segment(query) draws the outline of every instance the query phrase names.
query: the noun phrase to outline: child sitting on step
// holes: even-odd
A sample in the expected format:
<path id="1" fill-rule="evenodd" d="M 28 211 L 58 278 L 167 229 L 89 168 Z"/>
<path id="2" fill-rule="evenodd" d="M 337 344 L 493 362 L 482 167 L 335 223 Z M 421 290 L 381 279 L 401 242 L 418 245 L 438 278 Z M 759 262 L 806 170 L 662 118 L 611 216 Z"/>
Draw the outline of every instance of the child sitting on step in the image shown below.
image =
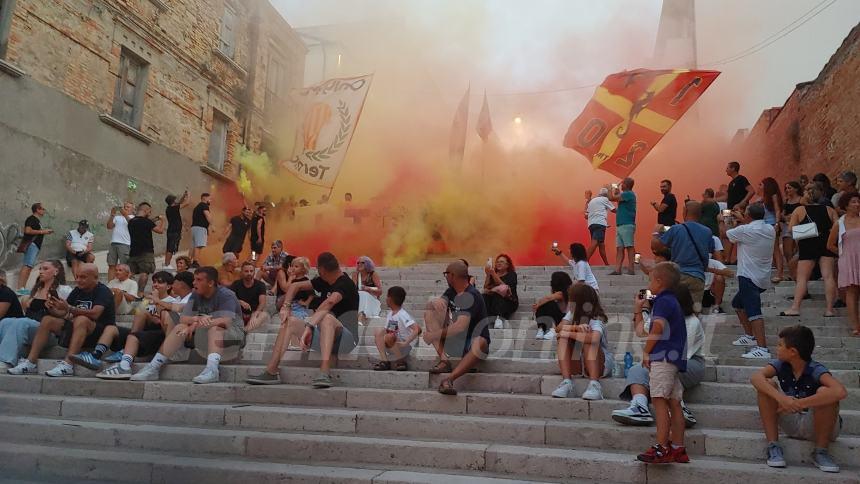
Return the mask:
<path id="1" fill-rule="evenodd" d="M 376 345 L 380 355 L 380 361 L 372 368 L 377 371 L 385 371 L 393 369 L 397 371 L 407 371 L 406 359 L 412 349 L 412 344 L 421 333 L 421 328 L 408 313 L 402 307 L 405 301 L 406 295 L 405 289 L 399 286 L 394 286 L 388 289 L 386 302 L 389 308 L 386 326 L 378 328 L 374 331 Z M 389 359 L 391 355 L 395 359 L 393 367 Z"/>
<path id="2" fill-rule="evenodd" d="M 813 462 L 821 471 L 834 473 L 840 470 L 828 451 L 829 443 L 835 441 L 840 432 L 842 421 L 839 415 L 839 402 L 847 397 L 846 387 L 833 377 L 827 368 L 811 358 L 815 343 L 813 332 L 805 326 L 797 325 L 780 330 L 776 359 L 753 375 L 750 381 L 757 391 L 759 411 L 768 443 L 766 465 L 773 467 L 786 467 L 783 450 L 778 441 L 780 426 L 789 437 L 815 442 L 815 446 L 812 455 Z M 777 376 L 778 383 L 773 380 Z"/>

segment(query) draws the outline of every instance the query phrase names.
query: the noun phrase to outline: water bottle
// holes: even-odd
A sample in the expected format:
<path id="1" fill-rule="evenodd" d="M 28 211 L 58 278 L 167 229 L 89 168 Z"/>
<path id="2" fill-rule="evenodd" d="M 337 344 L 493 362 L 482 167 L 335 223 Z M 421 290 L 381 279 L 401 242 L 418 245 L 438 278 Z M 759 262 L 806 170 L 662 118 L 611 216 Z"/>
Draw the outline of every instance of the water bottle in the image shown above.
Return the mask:
<path id="1" fill-rule="evenodd" d="M 625 353 L 624 360 L 624 374 L 625 378 L 627 377 L 629 370 L 633 365 L 633 357 L 632 355 L 629 351 Z"/>

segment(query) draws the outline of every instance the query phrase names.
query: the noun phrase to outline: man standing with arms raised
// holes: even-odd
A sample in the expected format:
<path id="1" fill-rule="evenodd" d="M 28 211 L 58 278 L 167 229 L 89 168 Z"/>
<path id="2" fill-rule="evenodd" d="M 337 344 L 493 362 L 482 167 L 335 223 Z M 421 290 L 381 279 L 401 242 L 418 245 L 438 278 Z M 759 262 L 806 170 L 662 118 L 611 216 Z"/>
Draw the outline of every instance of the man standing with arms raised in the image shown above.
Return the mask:
<path id="1" fill-rule="evenodd" d="M 132 273 L 138 275 L 138 296 L 142 297 L 150 274 L 155 273 L 154 245 L 152 233 L 164 234 L 164 219 L 160 216 L 156 216 L 153 222 L 149 217 L 152 211 L 151 205 L 147 202 L 143 202 L 138 205 L 137 215 L 129 223 L 129 230 L 131 241 L 129 256 L 129 266 Z"/>
<path id="2" fill-rule="evenodd" d="M 132 212 L 135 206 L 130 202 L 124 202 L 121 207 L 112 207 L 109 218 L 106 225 L 111 232 L 111 243 L 107 254 L 108 274 L 108 281 L 113 280 L 115 275 L 115 271 L 117 264 L 127 264 L 128 260 L 131 241 L 128 229 L 128 222 L 133 217 Z"/>
<path id="3" fill-rule="evenodd" d="M 616 221 L 616 250 L 617 268 L 609 275 L 621 275 L 624 258 L 626 251 L 628 263 L 628 274 L 635 275 L 634 264 L 635 249 L 634 245 L 636 222 L 636 196 L 633 190 L 634 180 L 629 177 L 623 180 L 620 186 L 620 191 L 617 187 L 610 193 L 610 200 L 618 202 Z"/>

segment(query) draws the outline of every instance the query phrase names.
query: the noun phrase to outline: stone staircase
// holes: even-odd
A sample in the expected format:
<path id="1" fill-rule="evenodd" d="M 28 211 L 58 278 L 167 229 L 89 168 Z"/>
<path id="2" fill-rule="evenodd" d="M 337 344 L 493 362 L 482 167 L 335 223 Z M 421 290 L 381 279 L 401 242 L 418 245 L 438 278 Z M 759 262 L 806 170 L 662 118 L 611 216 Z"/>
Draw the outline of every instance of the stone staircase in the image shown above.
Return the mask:
<path id="1" fill-rule="evenodd" d="M 159 382 L 115 382 L 93 379 L 91 371 L 78 367 L 76 378 L 16 377 L 0 374 L 0 469 L 3 475 L 43 481 L 168 482 L 563 482 L 781 482 L 789 478 L 798 482 L 859 483 L 860 421 L 860 338 L 850 338 L 850 325 L 844 316 L 823 319 L 822 283 L 811 283 L 812 300 L 804 301 L 802 317 L 780 318 L 775 315 L 788 306 L 793 287 L 786 282 L 764 294 L 769 345 L 774 348 L 779 327 L 803 322 L 815 331 L 817 344 L 814 357 L 832 369 L 834 376 L 847 385 L 849 396 L 842 404 L 843 434 L 830 449 L 843 468 L 841 474 L 824 474 L 809 464 L 810 442 L 783 439 L 790 468 L 778 471 L 763 464 L 765 442 L 749 377 L 765 362 L 740 359 L 742 349 L 730 345 L 741 331 L 735 315 L 705 315 L 708 362 L 705 382 L 684 396 L 699 422 L 685 440 L 693 461 L 687 465 L 645 466 L 634 458 L 654 441 L 654 428 L 623 427 L 610 420 L 611 411 L 627 405 L 618 399 L 623 378 L 603 379 L 604 400 L 588 402 L 578 398 L 587 382 L 577 378 L 573 399 L 552 399 L 550 394 L 560 380 L 552 341 L 535 341 L 531 304 L 549 291 L 549 274 L 559 267 L 520 267 L 520 308 L 501 330 L 491 329 L 493 341 L 489 360 L 457 382 L 460 395 L 448 398 L 435 392 L 441 377 L 427 374 L 434 352 L 422 344 L 411 355 L 409 372 L 374 372 L 368 368 L 378 358 L 371 331 L 384 323 L 378 317 L 362 328 L 361 345 L 332 372 L 336 387 L 321 391 L 308 386 L 318 371 L 315 356 L 287 351 L 282 363 L 283 386 L 257 387 L 242 383 L 248 372 L 262 370 L 278 328 L 273 323 L 248 336 L 246 348 L 234 363 L 221 366 L 221 383 L 201 386 L 189 382 L 202 369 L 199 364 L 183 363 L 167 365 Z M 605 268 L 595 268 L 606 310 L 610 312 L 609 339 L 619 361 L 628 350 L 639 360 L 642 344 L 631 331 L 632 296 L 646 284 L 644 276 L 610 276 Z M 406 309 L 421 322 L 424 302 L 445 290 L 441 264 L 423 264 L 405 269 L 380 268 L 384 286 L 401 285 L 408 291 Z M 46 371 L 63 352 L 48 350 L 38 365 Z M 737 284 L 730 280 L 725 301 L 733 297 Z"/>

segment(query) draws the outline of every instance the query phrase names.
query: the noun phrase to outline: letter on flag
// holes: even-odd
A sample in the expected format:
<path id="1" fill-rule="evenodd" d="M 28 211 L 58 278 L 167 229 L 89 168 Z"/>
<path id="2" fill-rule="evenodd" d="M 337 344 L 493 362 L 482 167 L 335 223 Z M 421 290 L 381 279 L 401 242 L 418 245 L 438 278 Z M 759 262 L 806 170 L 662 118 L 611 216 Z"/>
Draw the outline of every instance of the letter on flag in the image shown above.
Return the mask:
<path id="1" fill-rule="evenodd" d="M 459 104 L 452 123 L 449 144 L 449 154 L 452 165 L 457 168 L 460 168 L 463 160 L 465 149 L 470 93 L 470 88 L 469 86 Z"/>
<path id="2" fill-rule="evenodd" d="M 305 182 L 317 186 L 331 188 L 334 184 L 346 154 L 363 107 L 373 75 L 349 78 L 331 79 L 310 87 L 294 90 L 291 94 L 298 106 L 301 124 L 298 128 L 297 137 L 299 154 L 291 158 L 280 162 L 280 166 Z"/>
<path id="3" fill-rule="evenodd" d="M 609 75 L 599 87 L 583 111 L 571 124 L 565 136 L 563 145 L 579 152 L 590 160 L 593 167 L 607 171 L 621 178 L 628 176 L 668 131 L 699 98 L 720 73 L 716 71 L 692 70 L 654 70 L 639 69 Z"/>
<path id="4" fill-rule="evenodd" d="M 484 142 L 486 142 L 493 130 L 491 118 L 487 98 L 486 92 L 485 90 L 484 95 L 483 104 L 478 119 L 476 130 L 478 134 Z"/>

